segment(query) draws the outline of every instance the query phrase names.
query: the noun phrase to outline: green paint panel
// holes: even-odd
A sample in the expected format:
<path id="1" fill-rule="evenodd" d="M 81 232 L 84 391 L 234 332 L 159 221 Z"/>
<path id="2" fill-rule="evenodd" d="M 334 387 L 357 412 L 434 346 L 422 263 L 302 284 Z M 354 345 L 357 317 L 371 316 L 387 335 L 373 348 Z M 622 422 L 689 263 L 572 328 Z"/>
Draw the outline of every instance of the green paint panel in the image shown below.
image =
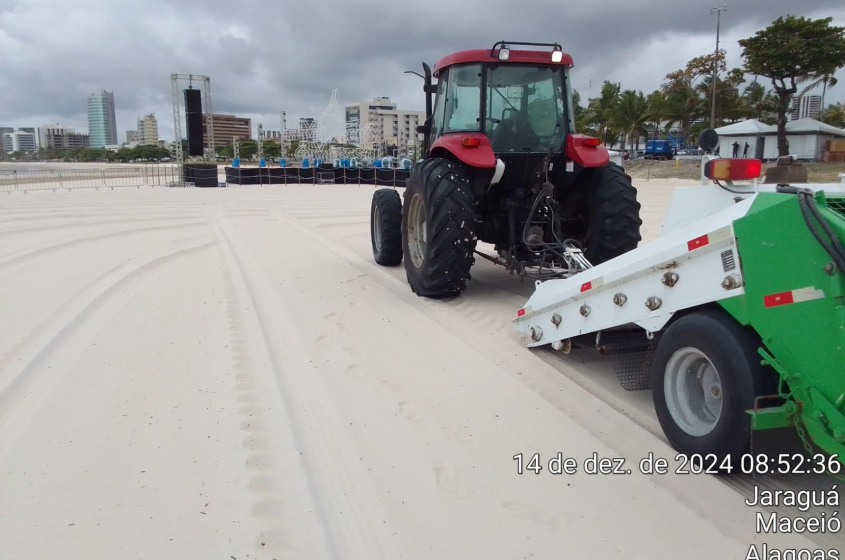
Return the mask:
<path id="1" fill-rule="evenodd" d="M 761 193 L 757 197 L 749 213 L 734 223 L 737 245 L 746 286 L 745 296 L 722 301 L 721 305 L 742 324 L 751 325 L 761 337 L 783 379 L 787 381 L 795 399 L 801 403 L 801 415 L 814 441 L 829 453 L 841 453 L 840 459 L 845 461 L 845 447 L 841 443 L 845 428 L 845 416 L 842 411 L 845 392 L 845 280 L 842 273 L 826 274 L 825 268 L 832 260 L 812 235 L 802 217 L 796 195 Z M 831 199 L 831 208 L 826 208 L 823 194 L 816 199 L 819 208 L 840 239 L 845 241 L 845 205 L 843 199 Z M 789 299 L 787 292 L 800 289 L 821 290 L 813 293 L 824 297 L 807 301 L 776 305 Z M 770 423 L 760 417 L 760 427 Z M 785 294 L 778 300 L 774 299 L 776 294 Z"/>

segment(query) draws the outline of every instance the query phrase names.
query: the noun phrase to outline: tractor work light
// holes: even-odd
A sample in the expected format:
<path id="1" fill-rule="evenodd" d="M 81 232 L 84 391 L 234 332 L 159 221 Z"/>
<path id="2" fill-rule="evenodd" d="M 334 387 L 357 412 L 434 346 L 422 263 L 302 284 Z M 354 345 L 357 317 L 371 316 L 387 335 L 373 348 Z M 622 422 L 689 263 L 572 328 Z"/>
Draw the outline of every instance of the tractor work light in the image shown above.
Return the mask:
<path id="1" fill-rule="evenodd" d="M 476 137 L 464 137 L 461 142 L 463 147 L 476 148 L 480 146 L 481 142 L 480 138 Z"/>
<path id="2" fill-rule="evenodd" d="M 731 181 L 757 179 L 761 174 L 762 168 L 762 164 L 761 160 L 755 159 L 738 159 L 726 158 L 724 159 L 716 159 L 706 162 L 704 170 L 704 175 L 709 179 L 716 181 Z"/>
<path id="3" fill-rule="evenodd" d="M 553 63 L 559 63 L 561 62 L 563 58 L 563 54 L 559 47 L 555 47 L 551 54 L 551 59 Z"/>
<path id="4" fill-rule="evenodd" d="M 507 47 L 502 47 L 499 51 L 498 56 L 499 60 L 504 61 L 510 60 L 509 59 L 510 53 L 510 49 Z"/>
<path id="5" fill-rule="evenodd" d="M 596 147 L 600 145 L 601 143 L 601 139 L 596 137 L 589 137 L 583 141 L 583 145 L 589 147 Z"/>

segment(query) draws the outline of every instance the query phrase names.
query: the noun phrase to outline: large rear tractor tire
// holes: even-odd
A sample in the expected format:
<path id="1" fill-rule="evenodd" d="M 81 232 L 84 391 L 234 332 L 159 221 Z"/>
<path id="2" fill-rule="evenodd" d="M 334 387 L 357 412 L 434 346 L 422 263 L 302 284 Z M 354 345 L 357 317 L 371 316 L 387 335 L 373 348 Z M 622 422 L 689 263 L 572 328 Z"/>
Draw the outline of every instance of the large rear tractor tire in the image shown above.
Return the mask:
<path id="1" fill-rule="evenodd" d="M 652 389 L 655 408 L 661 426 L 669 442 L 677 451 L 689 455 L 715 454 L 719 458 L 732 457 L 736 466 L 740 457 L 749 448 L 751 419 L 746 411 L 754 407 L 755 397 L 772 393 L 776 385 L 774 374 L 763 365 L 757 350 L 761 344 L 754 332 L 743 327 L 721 310 L 705 310 L 686 315 L 670 325 L 661 338 L 654 357 L 652 376 Z"/>
<path id="2" fill-rule="evenodd" d="M 575 205 L 567 212 L 580 214 L 585 224 L 581 241 L 585 248 L 585 256 L 595 266 L 636 248 L 641 239 L 640 228 L 642 221 L 640 217 L 640 205 L 635 197 L 637 193 L 631 182 L 630 176 L 625 173 L 622 167 L 614 164 L 609 164 L 602 167 L 584 171 L 582 182 L 565 201 L 565 205 Z"/>
<path id="3" fill-rule="evenodd" d="M 396 266 L 400 264 L 403 256 L 401 227 L 402 219 L 402 202 L 398 192 L 392 189 L 379 189 L 374 192 L 371 207 L 371 239 L 374 258 L 377 263 L 384 266 Z"/>
<path id="4" fill-rule="evenodd" d="M 470 278 L 470 268 L 474 264 L 475 236 L 475 215 L 472 207 L 473 197 L 467 176 L 461 166 L 448 160 L 440 158 L 430 158 L 414 166 L 410 173 L 404 197 L 402 216 L 402 242 L 407 279 L 413 291 L 419 296 L 438 298 L 458 295 Z"/>

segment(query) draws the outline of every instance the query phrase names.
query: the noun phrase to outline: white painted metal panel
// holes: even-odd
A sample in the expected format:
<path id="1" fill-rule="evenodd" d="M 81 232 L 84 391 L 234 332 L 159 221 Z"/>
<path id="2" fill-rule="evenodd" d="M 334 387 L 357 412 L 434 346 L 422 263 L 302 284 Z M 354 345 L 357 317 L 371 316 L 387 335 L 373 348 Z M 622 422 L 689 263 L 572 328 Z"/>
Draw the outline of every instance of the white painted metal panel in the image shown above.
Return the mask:
<path id="1" fill-rule="evenodd" d="M 568 279 L 542 282 L 523 308 L 525 313 L 514 320 L 515 331 L 528 335 L 532 327 L 540 327 L 543 333 L 528 345 L 537 346 L 625 324 L 635 323 L 650 331 L 660 330 L 676 311 L 744 293 L 732 229 L 733 222 L 747 213 L 753 201 L 752 196 L 745 200 L 687 226 L 679 228 L 655 241 Z M 727 272 L 723 269 L 722 256 L 723 251 L 732 251 L 736 268 Z M 661 281 L 666 273 L 675 273 L 680 278 L 673 287 L 665 286 Z M 649 310 L 645 304 L 648 297 L 660 298 L 662 303 L 658 310 Z M 613 298 L 616 293 L 626 294 L 627 302 L 621 306 L 614 304 Z M 703 246 L 690 250 L 690 243 L 707 235 L 708 239 Z M 722 283 L 726 276 L 733 276 L 737 287 L 723 288 Z M 585 318 L 580 311 L 583 304 L 589 306 L 590 312 Z M 560 324 L 555 326 L 552 320 L 554 314 L 561 316 Z M 590 289 L 581 290 L 588 281 Z"/>

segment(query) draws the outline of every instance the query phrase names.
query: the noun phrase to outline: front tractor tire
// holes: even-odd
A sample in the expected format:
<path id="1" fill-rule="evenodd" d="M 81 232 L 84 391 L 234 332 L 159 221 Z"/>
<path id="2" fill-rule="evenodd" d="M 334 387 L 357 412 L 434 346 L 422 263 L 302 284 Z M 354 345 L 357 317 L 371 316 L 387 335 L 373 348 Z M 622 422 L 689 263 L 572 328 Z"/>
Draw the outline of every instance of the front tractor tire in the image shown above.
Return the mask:
<path id="1" fill-rule="evenodd" d="M 640 205 L 636 198 L 637 191 L 632 184 L 630 176 L 625 173 L 622 167 L 614 164 L 609 164 L 602 167 L 586 170 L 580 180 L 581 184 L 574 192 L 575 198 L 580 200 L 580 208 L 586 220 L 582 241 L 585 248 L 585 256 L 594 266 L 607 261 L 636 248 L 641 238 L 640 229 L 642 222 L 640 215 Z"/>
<path id="2" fill-rule="evenodd" d="M 377 263 L 383 266 L 396 266 L 400 264 L 403 256 L 401 227 L 402 215 L 402 202 L 398 192 L 392 189 L 379 189 L 374 192 L 371 207 L 371 240 L 374 259 Z"/>
<path id="3" fill-rule="evenodd" d="M 410 172 L 404 197 L 401 228 L 404 263 L 408 281 L 413 291 L 419 296 L 438 298 L 454 296 L 466 287 L 466 283 L 470 278 L 470 269 L 473 264 L 476 239 L 474 230 L 475 216 L 472 206 L 473 198 L 467 174 L 460 165 L 442 158 L 430 158 L 414 166 Z"/>
<path id="4" fill-rule="evenodd" d="M 762 365 L 758 351 L 760 339 L 721 310 L 703 310 L 686 315 L 670 325 L 661 338 L 653 359 L 652 388 L 655 408 L 659 422 L 670 444 L 678 451 L 687 455 L 715 455 L 720 458 L 729 457 L 737 461 L 750 445 L 751 418 L 746 411 L 753 408 L 756 397 L 774 392 L 776 385 L 774 373 Z"/>

